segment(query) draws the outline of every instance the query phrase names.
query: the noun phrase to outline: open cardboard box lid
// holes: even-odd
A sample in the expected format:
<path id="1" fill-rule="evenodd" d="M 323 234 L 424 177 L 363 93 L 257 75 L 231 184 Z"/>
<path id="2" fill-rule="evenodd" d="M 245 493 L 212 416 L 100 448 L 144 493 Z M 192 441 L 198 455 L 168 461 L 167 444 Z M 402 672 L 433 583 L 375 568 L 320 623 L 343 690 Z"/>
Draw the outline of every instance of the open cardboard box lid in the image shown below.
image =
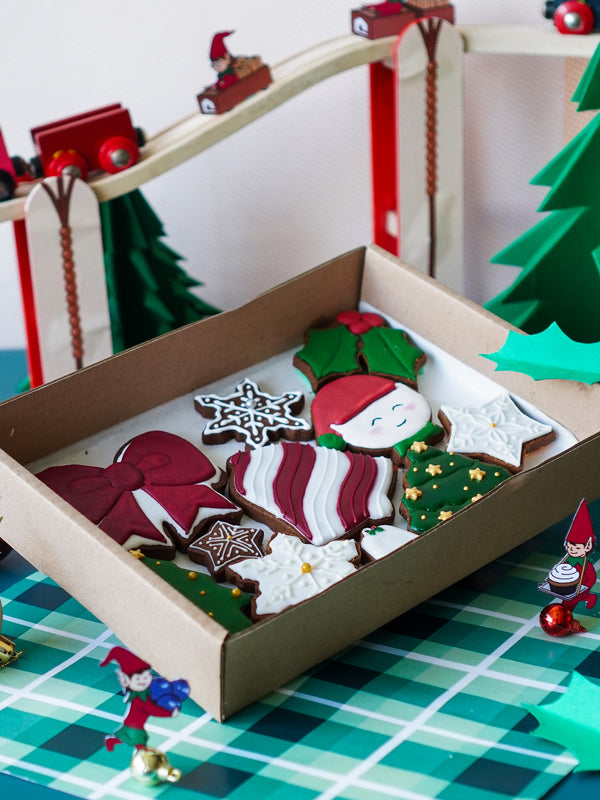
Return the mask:
<path id="1" fill-rule="evenodd" d="M 125 644 L 167 678 L 184 677 L 190 682 L 193 698 L 220 721 L 232 713 L 573 512 L 583 497 L 593 500 L 600 495 L 600 437 L 597 433 L 600 387 L 562 380 L 537 382 L 518 373 L 495 373 L 491 362 L 478 354 L 498 351 L 511 327 L 375 246 L 355 250 L 271 290 L 242 307 L 170 333 L 0 405 L 0 509 L 3 538 L 108 625 Z M 306 329 L 326 322 L 340 311 L 357 306 L 360 300 L 368 303 L 528 401 L 571 431 L 580 442 L 531 470 L 516 475 L 474 505 L 384 559 L 368 565 L 320 595 L 249 629 L 232 635 L 131 556 L 44 485 L 24 466 L 208 384 L 301 344 Z"/>

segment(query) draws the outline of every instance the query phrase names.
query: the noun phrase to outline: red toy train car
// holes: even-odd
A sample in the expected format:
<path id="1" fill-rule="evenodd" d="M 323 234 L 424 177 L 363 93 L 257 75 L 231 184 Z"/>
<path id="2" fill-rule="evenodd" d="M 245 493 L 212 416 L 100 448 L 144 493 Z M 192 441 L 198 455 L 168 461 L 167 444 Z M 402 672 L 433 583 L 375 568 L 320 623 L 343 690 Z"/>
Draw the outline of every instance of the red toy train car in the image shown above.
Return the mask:
<path id="1" fill-rule="evenodd" d="M 352 10 L 351 15 L 351 24 L 353 33 L 369 39 L 376 39 L 388 36 L 397 35 L 412 22 L 423 17 L 439 17 L 453 23 L 454 19 L 454 7 L 446 0 L 386 0 L 378 4 L 368 5 Z"/>
<path id="2" fill-rule="evenodd" d="M 116 103 L 33 128 L 31 133 L 37 153 L 30 163 L 30 170 L 34 177 L 52 176 L 64 173 L 73 174 L 85 180 L 90 172 L 101 170 L 113 174 L 128 168 L 139 161 L 139 148 L 145 142 L 141 130 L 133 127 L 128 110 Z"/>
<path id="3" fill-rule="evenodd" d="M 600 0 L 546 0 L 544 11 L 544 16 L 549 19 L 553 19 L 556 29 L 563 34 L 586 34 L 595 29 L 600 28 Z"/>

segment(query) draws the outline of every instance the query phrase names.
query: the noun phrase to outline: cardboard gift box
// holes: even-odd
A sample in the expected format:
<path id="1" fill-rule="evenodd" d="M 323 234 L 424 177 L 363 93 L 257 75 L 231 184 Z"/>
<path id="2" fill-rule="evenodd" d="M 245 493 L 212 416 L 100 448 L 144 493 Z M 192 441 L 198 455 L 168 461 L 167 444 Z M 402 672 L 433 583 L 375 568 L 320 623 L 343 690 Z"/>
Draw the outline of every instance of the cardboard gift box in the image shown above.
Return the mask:
<path id="1" fill-rule="evenodd" d="M 168 679 L 187 678 L 195 701 L 221 721 L 246 705 L 573 512 L 583 497 L 591 501 L 600 495 L 599 386 L 559 380 L 535 381 L 521 373 L 494 373 L 494 364 L 478 354 L 496 352 L 504 343 L 509 326 L 481 308 L 437 283 L 375 246 L 351 251 L 262 295 L 238 309 L 177 330 L 0 405 L 0 512 L 3 538 L 35 566 L 57 582 L 113 630 L 124 643 Z M 363 302 L 450 354 L 461 365 L 502 386 L 568 431 L 567 445 L 510 479 L 473 505 L 385 558 L 368 564 L 316 597 L 241 632 L 230 634 L 35 478 L 31 465 L 48 461 L 78 443 L 100 441 L 112 429 L 130 431 L 121 443 L 147 428 L 146 418 L 177 399 L 302 344 L 304 332 Z"/>

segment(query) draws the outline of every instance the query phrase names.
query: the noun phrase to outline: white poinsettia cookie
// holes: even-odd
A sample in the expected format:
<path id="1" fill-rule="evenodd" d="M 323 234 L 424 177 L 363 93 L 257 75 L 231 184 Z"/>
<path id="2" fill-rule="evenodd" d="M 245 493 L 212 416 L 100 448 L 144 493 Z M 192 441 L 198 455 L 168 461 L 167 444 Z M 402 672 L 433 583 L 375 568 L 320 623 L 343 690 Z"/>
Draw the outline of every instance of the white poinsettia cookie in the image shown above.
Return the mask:
<path id="1" fill-rule="evenodd" d="M 359 554 L 355 540 L 341 540 L 318 546 L 305 543 L 297 536 L 278 533 L 270 541 L 264 558 L 245 559 L 228 569 L 228 578 L 248 590 L 257 592 L 252 604 L 252 617 L 257 620 L 273 615 L 316 595 L 356 571 Z"/>

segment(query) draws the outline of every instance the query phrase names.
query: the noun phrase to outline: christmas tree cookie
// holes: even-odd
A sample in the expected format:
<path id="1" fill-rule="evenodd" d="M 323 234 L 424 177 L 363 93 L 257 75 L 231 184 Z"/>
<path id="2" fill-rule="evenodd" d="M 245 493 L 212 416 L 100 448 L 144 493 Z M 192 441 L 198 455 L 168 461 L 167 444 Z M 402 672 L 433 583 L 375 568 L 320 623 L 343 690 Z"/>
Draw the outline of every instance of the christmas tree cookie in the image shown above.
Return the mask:
<path id="1" fill-rule="evenodd" d="M 305 346 L 294 355 L 294 365 L 306 375 L 315 391 L 329 381 L 344 375 L 367 373 L 387 377 L 414 386 L 418 375 L 426 359 L 424 352 L 412 344 L 405 332 L 399 329 L 390 328 L 381 315 L 350 310 L 339 314 L 332 326 L 308 330 Z"/>
<path id="2" fill-rule="evenodd" d="M 226 629 L 233 633 L 251 626 L 251 622 L 243 609 L 249 606 L 252 597 L 236 587 L 230 588 L 218 584 L 206 574 L 179 567 L 174 562 L 158 560 L 141 556 L 141 561 L 154 572 L 204 612 L 213 618 Z"/>
<path id="3" fill-rule="evenodd" d="M 400 507 L 400 512 L 407 520 L 409 529 L 418 533 L 427 531 L 475 502 L 510 476 L 507 470 L 499 466 L 487 464 L 457 453 L 444 451 L 428 445 L 424 442 L 415 442 L 409 450 L 405 458 L 407 469 L 404 479 L 405 492 Z"/>

